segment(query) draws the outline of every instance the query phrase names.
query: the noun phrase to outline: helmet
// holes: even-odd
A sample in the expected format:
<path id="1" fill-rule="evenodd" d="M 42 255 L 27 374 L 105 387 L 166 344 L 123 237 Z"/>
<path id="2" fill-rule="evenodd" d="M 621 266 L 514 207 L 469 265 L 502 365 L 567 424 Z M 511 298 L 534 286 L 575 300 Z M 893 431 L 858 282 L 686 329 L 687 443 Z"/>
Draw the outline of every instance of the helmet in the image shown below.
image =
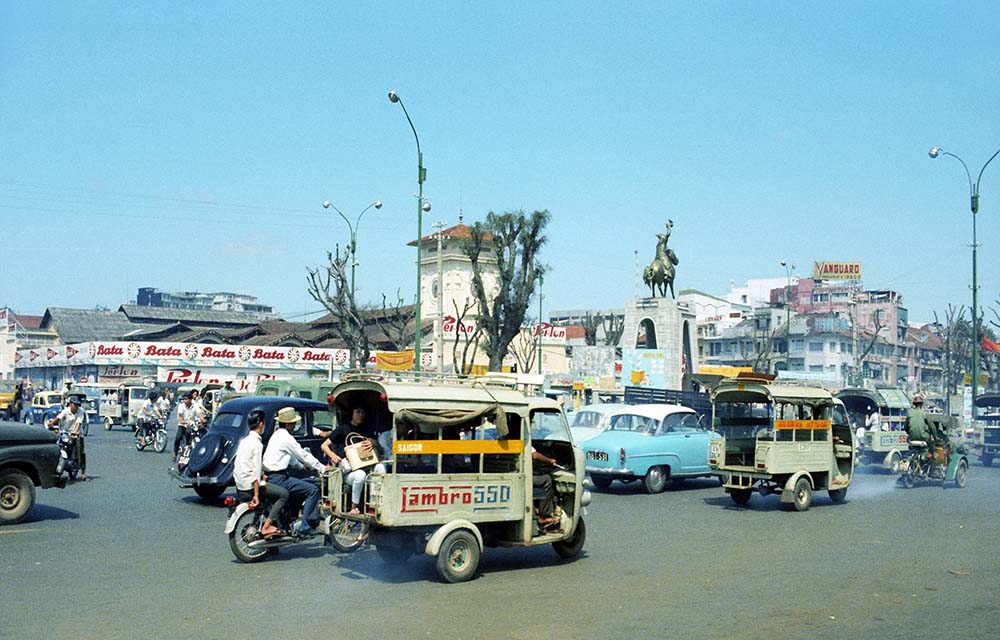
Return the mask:
<path id="1" fill-rule="evenodd" d="M 914 405 L 918 405 L 923 404 L 924 400 L 922 394 L 918 393 L 913 395 L 912 402 Z"/>

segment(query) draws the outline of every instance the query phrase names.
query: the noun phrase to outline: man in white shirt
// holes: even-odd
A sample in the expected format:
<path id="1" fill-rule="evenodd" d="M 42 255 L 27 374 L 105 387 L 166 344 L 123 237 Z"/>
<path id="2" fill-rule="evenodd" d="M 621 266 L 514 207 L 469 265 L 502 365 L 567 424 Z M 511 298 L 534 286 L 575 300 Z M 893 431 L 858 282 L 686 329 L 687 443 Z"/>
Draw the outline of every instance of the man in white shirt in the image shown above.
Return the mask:
<path id="1" fill-rule="evenodd" d="M 302 419 L 292 407 L 284 407 L 278 411 L 276 418 L 276 426 L 263 455 L 262 462 L 264 470 L 271 482 L 283 487 L 297 500 L 301 500 L 303 505 L 302 518 L 292 530 L 301 535 L 315 534 L 320 518 L 318 509 L 319 489 L 314 483 L 289 475 L 287 471 L 290 465 L 300 466 L 321 473 L 325 470 L 325 466 L 299 444 L 290 433 Z"/>
<path id="2" fill-rule="evenodd" d="M 181 405 L 178 407 L 177 420 L 177 430 L 175 435 L 173 455 L 175 462 L 183 441 L 193 427 L 203 424 L 205 420 L 205 413 L 203 409 L 194 403 L 193 396 L 193 392 L 189 392 L 184 395 Z"/>
<path id="3" fill-rule="evenodd" d="M 242 502 L 249 502 L 250 509 L 256 509 L 262 498 L 272 501 L 267 517 L 260 529 L 261 536 L 268 537 L 285 534 L 277 528 L 275 522 L 289 497 L 288 491 L 282 487 L 267 481 L 267 476 L 262 474 L 262 463 L 263 447 L 261 438 L 265 423 L 260 411 L 254 411 L 248 417 L 249 433 L 241 440 L 234 459 L 234 478 L 238 499 Z M 187 395 L 185 400 L 192 400 Z"/>
<path id="4" fill-rule="evenodd" d="M 869 406 L 867 408 L 868 413 L 865 426 L 867 431 L 880 431 L 880 415 L 878 411 Z"/>
<path id="5" fill-rule="evenodd" d="M 157 393 L 153 390 L 142 404 L 138 412 L 138 428 L 142 431 L 140 438 L 143 445 L 146 445 L 146 440 L 153 425 L 158 419 L 162 417 L 157 405 L 157 401 L 159 397 Z"/>
<path id="6" fill-rule="evenodd" d="M 80 407 L 80 398 L 74 395 L 67 398 L 66 402 L 68 406 L 48 422 L 48 427 L 58 430 L 67 431 L 75 442 L 75 455 L 81 474 L 81 480 L 86 482 L 86 456 L 84 446 L 84 438 L 81 430 L 85 419 L 84 411 Z"/>

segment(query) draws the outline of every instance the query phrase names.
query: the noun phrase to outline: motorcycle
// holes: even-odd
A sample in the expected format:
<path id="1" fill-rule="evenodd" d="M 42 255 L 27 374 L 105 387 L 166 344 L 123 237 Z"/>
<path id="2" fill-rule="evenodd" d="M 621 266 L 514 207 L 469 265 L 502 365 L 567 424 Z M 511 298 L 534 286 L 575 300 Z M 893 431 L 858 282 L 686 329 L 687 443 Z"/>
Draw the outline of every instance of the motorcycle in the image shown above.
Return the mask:
<path id="1" fill-rule="evenodd" d="M 261 561 L 269 554 L 277 553 L 278 549 L 305 541 L 319 533 L 323 533 L 325 546 L 332 546 L 342 552 L 353 552 L 367 543 L 368 524 L 344 519 L 331 515 L 326 516 L 318 532 L 303 534 L 292 529 L 291 525 L 302 516 L 299 505 L 291 509 L 292 501 L 287 503 L 275 524 L 280 529 L 290 533 L 266 538 L 259 533 L 270 507 L 270 501 L 264 501 L 251 510 L 248 502 L 238 502 L 235 497 L 229 496 L 223 502 L 230 510 L 225 529 L 233 555 L 242 562 L 249 563 Z"/>
<path id="2" fill-rule="evenodd" d="M 207 425 L 203 423 L 196 423 L 186 427 L 183 432 L 180 448 L 178 450 L 176 462 L 176 468 L 178 473 L 182 473 L 189 463 L 191 454 L 194 450 L 195 446 L 207 432 Z"/>
<path id="3" fill-rule="evenodd" d="M 900 462 L 899 469 L 900 475 L 899 482 L 906 488 L 911 488 L 919 481 L 939 482 L 942 487 L 951 479 L 959 489 L 965 487 L 969 463 L 963 446 L 954 447 L 950 441 L 943 446 L 930 446 L 926 441 L 911 441 L 909 445 L 909 455 Z"/>
<path id="4" fill-rule="evenodd" d="M 134 434 L 135 440 L 135 446 L 138 451 L 142 451 L 147 446 L 151 444 L 156 453 L 161 453 L 166 450 L 167 440 L 167 435 L 165 427 L 165 421 L 161 418 L 157 418 L 147 421 L 141 422 L 136 429 Z"/>
<path id="5" fill-rule="evenodd" d="M 57 441 L 60 451 L 60 458 L 56 468 L 56 476 L 61 478 L 62 474 L 65 472 L 70 480 L 75 482 L 79 471 L 78 462 L 76 453 L 77 441 L 66 431 L 61 430 L 57 432 Z"/>

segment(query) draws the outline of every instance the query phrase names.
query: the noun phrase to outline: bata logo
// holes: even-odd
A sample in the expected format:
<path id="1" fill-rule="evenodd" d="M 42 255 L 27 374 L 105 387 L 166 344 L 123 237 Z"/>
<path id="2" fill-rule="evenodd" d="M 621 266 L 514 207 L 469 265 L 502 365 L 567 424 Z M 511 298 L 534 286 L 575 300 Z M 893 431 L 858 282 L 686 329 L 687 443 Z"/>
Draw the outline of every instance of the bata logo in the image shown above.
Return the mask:
<path id="1" fill-rule="evenodd" d="M 253 352 L 251 357 L 256 360 L 285 360 L 285 353 L 277 350 L 268 351 L 261 349 L 255 349 Z"/>
<path id="2" fill-rule="evenodd" d="M 171 346 L 165 347 L 158 347 L 154 345 L 149 345 L 145 352 L 145 356 L 154 356 L 177 357 L 182 355 L 180 348 Z"/>
<path id="3" fill-rule="evenodd" d="M 300 357 L 299 350 L 296 348 L 290 348 L 287 353 L 288 361 L 294 363 L 298 361 Z"/>
<path id="4" fill-rule="evenodd" d="M 402 487 L 402 513 L 438 513 L 439 507 L 455 505 L 471 505 L 474 511 L 494 509 L 510 502 L 511 490 L 509 486 L 499 485 L 456 485 L 452 486 L 433 485 L 418 487 Z"/>
<path id="5" fill-rule="evenodd" d="M 124 351 L 121 347 L 112 345 L 113 346 L 98 345 L 95 356 L 117 356 L 124 355 Z"/>
<path id="6" fill-rule="evenodd" d="M 301 359 L 306 362 L 326 362 L 330 361 L 331 357 L 329 353 L 323 353 L 310 351 L 306 350 L 302 355 Z M 291 352 L 289 352 L 289 360 L 291 360 Z"/>
<path id="7" fill-rule="evenodd" d="M 239 348 L 239 359 L 242 361 L 248 361 L 251 357 L 251 350 L 248 346 L 243 346 Z"/>
<path id="8" fill-rule="evenodd" d="M 81 352 L 80 351 L 70 346 L 66 346 L 66 358 L 71 359 Z"/>
<path id="9" fill-rule="evenodd" d="M 47 360 L 51 360 L 58 355 L 58 352 L 48 347 L 47 352 Z"/>
<path id="10" fill-rule="evenodd" d="M 339 350 L 335 352 L 334 361 L 338 364 L 342 364 L 346 363 L 348 356 L 347 350 Z"/>
<path id="11" fill-rule="evenodd" d="M 196 345 L 192 344 L 187 344 L 184 349 L 184 356 L 188 359 L 193 359 L 197 358 L 198 354 L 198 349 Z"/>
<path id="12" fill-rule="evenodd" d="M 205 347 L 200 354 L 202 358 L 230 359 L 236 357 L 236 353 L 232 350 L 223 348 L 221 349 L 217 349 L 210 347 Z M 242 355 L 242 348 L 241 353 Z"/>
<path id="13" fill-rule="evenodd" d="M 138 343 L 132 342 L 127 347 L 127 356 L 130 358 L 137 358 L 141 353 L 141 347 Z"/>

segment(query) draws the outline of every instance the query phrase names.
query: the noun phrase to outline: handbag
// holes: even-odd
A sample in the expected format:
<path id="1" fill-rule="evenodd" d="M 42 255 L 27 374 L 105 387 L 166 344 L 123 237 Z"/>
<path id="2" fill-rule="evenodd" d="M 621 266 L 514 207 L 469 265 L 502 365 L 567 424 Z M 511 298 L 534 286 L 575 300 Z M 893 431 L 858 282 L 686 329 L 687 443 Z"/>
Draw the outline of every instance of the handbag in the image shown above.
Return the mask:
<path id="1" fill-rule="evenodd" d="M 370 450 L 364 447 L 364 442 L 368 439 L 355 432 L 350 432 L 346 439 L 345 456 L 351 466 L 351 470 L 355 470 L 362 469 L 377 464 L 379 461 L 374 445 Z"/>

